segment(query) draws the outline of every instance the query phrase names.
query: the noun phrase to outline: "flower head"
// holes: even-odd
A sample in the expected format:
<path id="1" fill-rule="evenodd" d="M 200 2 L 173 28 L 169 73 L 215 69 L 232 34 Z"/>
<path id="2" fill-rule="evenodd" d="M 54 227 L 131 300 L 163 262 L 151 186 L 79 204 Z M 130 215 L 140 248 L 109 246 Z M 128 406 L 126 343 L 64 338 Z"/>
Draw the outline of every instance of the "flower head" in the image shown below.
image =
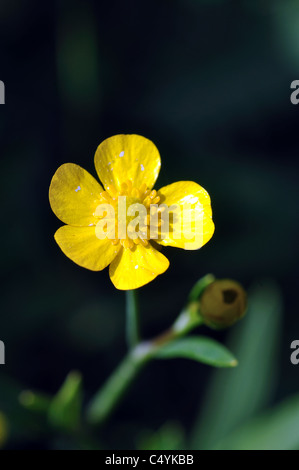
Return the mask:
<path id="1" fill-rule="evenodd" d="M 167 270 L 170 261 L 153 245 L 171 246 L 191 250 L 198 249 L 210 240 L 214 231 L 210 200 L 207 191 L 196 183 L 188 181 L 175 182 L 156 191 L 153 187 L 157 179 L 161 164 L 160 156 L 156 147 L 150 140 L 138 135 L 117 135 L 102 141 L 95 154 L 95 168 L 104 188 L 86 171 L 76 164 L 68 163 L 59 167 L 52 179 L 49 194 L 51 208 L 58 218 L 67 225 L 62 226 L 55 234 L 55 239 L 63 252 L 77 264 L 90 270 L 99 271 L 110 265 L 109 270 L 110 277 L 116 288 L 124 290 L 134 289 L 146 284 Z"/>

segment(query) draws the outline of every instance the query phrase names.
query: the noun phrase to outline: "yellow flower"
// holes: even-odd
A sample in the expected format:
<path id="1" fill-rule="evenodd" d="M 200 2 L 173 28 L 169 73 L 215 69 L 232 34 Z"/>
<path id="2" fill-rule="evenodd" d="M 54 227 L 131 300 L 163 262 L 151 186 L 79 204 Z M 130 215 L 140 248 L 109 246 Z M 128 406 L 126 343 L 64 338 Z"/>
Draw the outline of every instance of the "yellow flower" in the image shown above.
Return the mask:
<path id="1" fill-rule="evenodd" d="M 153 190 L 161 165 L 160 156 L 156 147 L 150 140 L 138 135 L 117 135 L 107 139 L 99 145 L 95 155 L 95 169 L 105 189 L 86 171 L 76 164 L 68 163 L 59 167 L 52 179 L 49 192 L 50 205 L 57 217 L 66 224 L 55 233 L 55 239 L 64 254 L 77 264 L 92 271 L 99 271 L 110 265 L 109 270 L 110 277 L 116 288 L 124 290 L 135 289 L 146 284 L 168 269 L 169 260 L 152 245 L 157 243 L 166 246 L 173 246 L 185 249 L 198 249 L 210 240 L 214 231 L 210 199 L 207 191 L 196 183 L 188 181 L 177 182 L 164 187 L 158 191 Z M 134 218 L 132 214 L 128 215 L 127 208 L 135 204 L 142 204 L 146 211 L 146 215 L 140 224 L 138 237 L 128 230 Z M 166 207 L 173 206 L 185 211 L 187 217 L 179 218 L 175 210 L 169 210 L 169 231 L 163 231 L 163 211 Z M 119 235 L 119 204 L 120 199 L 125 199 L 125 222 L 127 230 L 124 236 Z M 111 239 L 112 231 L 108 227 L 111 217 L 116 228 Z M 99 209 L 108 205 L 113 208 L 111 213 Z M 106 234 L 104 238 L 99 235 L 104 223 Z M 151 217 L 156 214 L 156 225 L 153 226 Z"/>

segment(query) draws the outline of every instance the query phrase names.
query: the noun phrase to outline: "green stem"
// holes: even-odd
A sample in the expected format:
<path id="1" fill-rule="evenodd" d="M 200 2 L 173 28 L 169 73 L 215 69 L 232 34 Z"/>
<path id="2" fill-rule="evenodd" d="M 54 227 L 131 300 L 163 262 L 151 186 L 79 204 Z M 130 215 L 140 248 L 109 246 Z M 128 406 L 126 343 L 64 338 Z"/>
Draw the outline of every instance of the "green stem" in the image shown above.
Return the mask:
<path id="1" fill-rule="evenodd" d="M 137 294 L 136 290 L 127 290 L 126 293 L 126 334 L 127 342 L 129 349 L 133 348 L 138 344 L 140 340 L 139 329 L 139 312 Z"/>
<path id="2" fill-rule="evenodd" d="M 149 341 L 145 341 L 141 342 L 134 347 L 125 358 L 92 400 L 87 411 L 87 419 L 92 424 L 98 425 L 103 424 L 114 410 L 135 378 L 146 363 L 155 357 L 156 352 L 165 345 L 177 338 L 184 335 L 202 323 L 201 319 L 198 313 L 198 306 L 192 302 L 187 308 L 183 310 L 171 328 L 162 334 Z"/>
<path id="3" fill-rule="evenodd" d="M 92 424 L 103 424 L 113 411 L 127 390 L 142 366 L 142 361 L 136 360 L 130 352 L 123 360 L 104 385 L 94 397 L 87 411 L 87 419 Z"/>

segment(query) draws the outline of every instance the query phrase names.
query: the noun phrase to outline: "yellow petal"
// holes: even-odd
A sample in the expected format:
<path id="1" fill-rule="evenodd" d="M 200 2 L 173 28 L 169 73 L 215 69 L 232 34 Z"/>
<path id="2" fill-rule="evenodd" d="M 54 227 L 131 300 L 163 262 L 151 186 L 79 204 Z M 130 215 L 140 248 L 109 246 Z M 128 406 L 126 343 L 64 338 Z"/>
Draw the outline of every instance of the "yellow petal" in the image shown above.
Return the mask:
<path id="1" fill-rule="evenodd" d="M 166 246 L 172 246 L 189 250 L 195 250 L 200 248 L 210 240 L 214 232 L 214 224 L 212 218 L 212 213 L 210 199 L 209 195 L 206 190 L 195 182 L 185 181 L 180 181 L 161 188 L 158 193 L 161 198 L 160 204 L 165 204 L 169 207 L 173 205 L 177 205 L 182 219 L 174 215 L 172 224 L 170 216 L 169 232 L 164 234 L 161 239 L 155 240 L 160 244 Z"/>
<path id="2" fill-rule="evenodd" d="M 121 290 L 129 290 L 138 288 L 148 283 L 167 270 L 169 263 L 168 259 L 149 244 L 146 248 L 142 245 L 135 245 L 134 249 L 124 248 L 120 251 L 118 255 L 111 264 L 109 268 L 110 277 L 115 287 Z"/>
<path id="3" fill-rule="evenodd" d="M 100 194 L 103 190 L 102 186 L 85 170 L 76 164 L 68 163 L 60 166 L 54 175 L 51 182 L 49 192 L 49 198 L 51 207 L 56 216 L 64 223 L 76 226 L 87 226 L 99 222 L 93 215 L 101 200 Z"/>
<path id="4" fill-rule="evenodd" d="M 150 140 L 138 135 L 116 135 L 105 140 L 98 146 L 95 156 L 95 166 L 99 177 L 108 192 L 112 184 L 117 190 L 121 190 L 121 183 L 131 180 L 134 186 L 137 187 L 144 183 L 151 189 L 155 183 L 159 173 L 161 164 L 159 152 L 155 145 Z"/>
<path id="5" fill-rule="evenodd" d="M 114 246 L 109 239 L 100 240 L 96 236 L 95 231 L 95 227 L 76 227 L 65 225 L 58 229 L 55 235 L 55 239 L 64 254 L 78 265 L 93 271 L 100 271 L 110 264 L 117 254 L 120 248 L 119 246 Z"/>

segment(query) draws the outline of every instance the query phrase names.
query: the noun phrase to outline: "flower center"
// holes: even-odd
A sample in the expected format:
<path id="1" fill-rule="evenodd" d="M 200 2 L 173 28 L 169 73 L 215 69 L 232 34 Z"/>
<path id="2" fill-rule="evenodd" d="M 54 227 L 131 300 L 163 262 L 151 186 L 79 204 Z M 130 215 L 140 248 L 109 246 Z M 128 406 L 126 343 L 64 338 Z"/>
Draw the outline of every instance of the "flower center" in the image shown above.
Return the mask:
<path id="1" fill-rule="evenodd" d="M 158 232 L 161 225 L 161 217 L 159 217 L 164 208 L 156 207 L 160 201 L 160 197 L 155 190 L 148 189 L 146 185 L 142 184 L 139 188 L 134 187 L 131 180 L 127 180 L 126 182 L 122 183 L 119 191 L 112 185 L 108 186 L 108 191 L 105 191 L 100 194 L 105 205 L 113 209 L 112 211 L 106 210 L 98 217 L 101 219 L 105 219 L 106 225 L 104 229 L 106 232 L 106 237 L 110 239 L 113 245 L 121 244 L 125 248 L 133 249 L 135 245 L 141 244 L 144 246 L 148 246 L 148 240 L 158 238 Z"/>

